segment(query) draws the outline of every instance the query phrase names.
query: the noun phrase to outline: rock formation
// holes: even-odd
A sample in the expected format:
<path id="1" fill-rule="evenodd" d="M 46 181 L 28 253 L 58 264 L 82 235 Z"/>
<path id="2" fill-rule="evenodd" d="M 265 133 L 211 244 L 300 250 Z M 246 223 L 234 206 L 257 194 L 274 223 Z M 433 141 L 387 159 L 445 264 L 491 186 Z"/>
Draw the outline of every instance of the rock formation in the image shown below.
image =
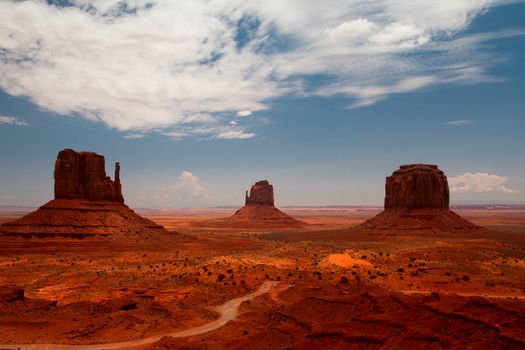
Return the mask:
<path id="1" fill-rule="evenodd" d="M 105 161 L 104 157 L 92 152 L 76 152 L 70 149 L 66 149 L 59 152 L 55 165 L 54 180 L 55 178 L 55 199 L 73 199 L 78 198 L 90 200 L 104 200 L 124 202 L 121 189 L 120 178 L 120 164 L 117 162 L 115 166 L 115 181 L 112 181 L 105 171 Z"/>
<path id="2" fill-rule="evenodd" d="M 242 223 L 246 226 L 255 226 L 296 227 L 300 227 L 304 224 L 281 211 L 274 206 L 274 199 L 273 186 L 266 180 L 262 180 L 257 182 L 251 187 L 250 192 L 246 191 L 245 202 L 245 206 L 237 211 L 231 218 L 233 222 Z"/>
<path id="3" fill-rule="evenodd" d="M 430 208 L 449 209 L 449 192 L 447 179 L 443 172 L 435 165 L 417 164 L 410 165 L 403 165 L 390 176 L 386 178 L 385 195 L 385 209 L 396 208 Z"/>
<path id="4" fill-rule="evenodd" d="M 441 231 L 476 230 L 480 228 L 453 212 L 449 210 L 449 191 L 447 179 L 443 172 L 436 165 L 422 164 L 411 164 L 402 166 L 390 176 L 386 178 L 384 211 L 375 217 L 365 222 L 359 226 L 366 229 L 387 230 L 402 230 Z"/>
<path id="5" fill-rule="evenodd" d="M 248 191 L 246 191 L 245 205 L 265 205 L 274 206 L 274 202 L 273 185 L 269 184 L 268 180 L 262 180 L 255 183 L 251 188 L 248 196 Z"/>
<path id="6" fill-rule="evenodd" d="M 35 211 L 13 222 L 0 225 L 0 236 L 45 237 L 61 236 L 78 238 L 91 237 L 137 236 L 142 237 L 158 233 L 166 233 L 163 227 L 134 213 L 129 207 L 124 204 L 120 180 L 120 163 L 116 163 L 114 181 L 106 175 L 104 157 L 93 152 L 76 152 L 70 149 L 66 149 L 59 152 L 55 165 L 54 178 L 55 199 L 45 204 Z"/>

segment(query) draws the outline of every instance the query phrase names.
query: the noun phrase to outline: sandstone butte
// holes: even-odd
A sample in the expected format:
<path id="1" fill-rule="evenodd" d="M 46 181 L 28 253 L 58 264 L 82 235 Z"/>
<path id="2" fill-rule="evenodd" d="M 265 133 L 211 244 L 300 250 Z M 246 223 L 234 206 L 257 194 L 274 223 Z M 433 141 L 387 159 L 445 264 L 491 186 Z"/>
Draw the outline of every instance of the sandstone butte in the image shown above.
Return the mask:
<path id="1" fill-rule="evenodd" d="M 251 187 L 250 192 L 246 191 L 245 200 L 245 206 L 238 210 L 230 217 L 233 221 L 242 222 L 249 224 L 251 223 L 256 225 L 267 226 L 269 225 L 279 227 L 299 227 L 305 224 L 293 218 L 275 207 L 274 202 L 274 197 L 273 186 L 266 180 L 262 180 L 257 182 Z"/>
<path id="2" fill-rule="evenodd" d="M 117 236 L 134 237 L 145 237 L 168 232 L 161 226 L 140 216 L 124 204 L 120 179 L 120 165 L 117 161 L 115 168 L 115 181 L 106 175 L 104 157 L 92 152 L 76 152 L 70 149 L 60 151 L 55 162 L 54 179 L 54 185 L 55 199 L 48 202 L 35 211 L 13 222 L 6 223 L 0 226 L 0 236 L 19 236 L 28 238 L 35 237 L 43 238 L 56 236 L 77 238 L 92 237 L 113 237 Z"/>
<path id="3" fill-rule="evenodd" d="M 360 225 L 361 228 L 376 230 L 415 230 L 423 232 L 470 231 L 482 229 L 463 218 L 449 209 L 449 189 L 446 176 L 436 165 L 422 164 L 411 164 L 402 166 L 390 176 L 386 178 L 384 211 Z"/>

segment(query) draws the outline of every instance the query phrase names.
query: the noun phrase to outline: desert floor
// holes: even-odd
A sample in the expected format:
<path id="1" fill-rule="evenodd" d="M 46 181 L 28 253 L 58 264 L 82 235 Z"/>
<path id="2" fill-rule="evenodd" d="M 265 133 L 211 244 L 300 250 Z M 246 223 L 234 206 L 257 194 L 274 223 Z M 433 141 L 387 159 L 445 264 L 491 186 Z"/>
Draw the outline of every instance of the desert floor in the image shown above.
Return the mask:
<path id="1" fill-rule="evenodd" d="M 25 289 L 25 300 L 0 299 L 0 344 L 101 344 L 139 339 L 182 331 L 213 322 L 221 316 L 220 305 L 230 300 L 249 295 L 270 280 L 271 288 L 265 293 L 241 303 L 239 316 L 218 329 L 188 337 L 167 337 L 136 347 L 140 349 L 328 349 L 420 349 L 525 349 L 525 207 L 502 206 L 498 207 L 461 207 L 457 212 L 475 223 L 486 227 L 486 231 L 464 234 L 451 232 L 430 234 L 404 232 L 365 232 L 351 227 L 378 213 L 381 208 L 349 207 L 315 208 L 283 208 L 286 212 L 308 224 L 302 230 L 236 229 L 201 225 L 203 221 L 233 214 L 233 208 L 181 210 L 144 210 L 139 213 L 176 232 L 171 242 L 145 244 L 125 244 L 95 239 L 74 240 L 63 238 L 44 239 L 0 238 L 0 286 L 15 285 Z M 0 213 L 0 223 L 21 216 L 21 212 Z"/>

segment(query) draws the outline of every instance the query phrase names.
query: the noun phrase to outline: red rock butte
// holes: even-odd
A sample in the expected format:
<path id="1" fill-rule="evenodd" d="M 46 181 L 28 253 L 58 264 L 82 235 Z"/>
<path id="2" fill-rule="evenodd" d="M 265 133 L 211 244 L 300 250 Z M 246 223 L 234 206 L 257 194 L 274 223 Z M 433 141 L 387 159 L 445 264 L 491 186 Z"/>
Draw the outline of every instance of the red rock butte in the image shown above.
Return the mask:
<path id="1" fill-rule="evenodd" d="M 120 177 L 120 164 L 117 162 L 115 166 L 115 181 L 112 181 L 110 177 L 106 176 L 105 167 L 105 161 L 104 157 L 92 152 L 76 152 L 70 149 L 66 149 L 59 152 L 55 165 L 54 179 L 55 179 L 54 189 L 55 193 L 55 199 L 74 199 L 103 200 L 124 202 L 121 188 Z"/>
<path id="2" fill-rule="evenodd" d="M 360 225 L 361 228 L 380 230 L 417 230 L 422 232 L 465 231 L 478 230 L 482 228 L 475 225 L 449 209 L 449 190 L 446 176 L 436 165 L 424 164 L 411 164 L 402 166 L 390 176 L 386 178 L 384 211 Z"/>
<path id="3" fill-rule="evenodd" d="M 237 211 L 234 215 L 229 218 L 239 222 L 244 222 L 248 224 L 262 225 L 266 226 L 270 225 L 278 227 L 298 227 L 304 225 L 302 222 L 295 219 L 278 209 L 274 205 L 274 197 L 273 186 L 266 180 L 262 180 L 257 182 L 251 187 L 250 192 L 246 191 L 245 202 L 245 206 Z"/>
<path id="4" fill-rule="evenodd" d="M 265 205 L 274 206 L 274 201 L 273 186 L 266 180 L 262 180 L 257 182 L 251 187 L 250 192 L 246 191 L 245 201 L 245 205 Z"/>
<path id="5" fill-rule="evenodd" d="M 70 149 L 66 149 L 59 152 L 55 165 L 54 178 L 55 199 L 45 204 L 35 211 L 13 222 L 7 223 L 0 226 L 0 236 L 7 236 L 38 237 L 42 238 L 58 236 L 75 238 L 117 236 L 144 238 L 154 234 L 167 232 L 163 227 L 138 215 L 124 203 L 120 180 L 120 166 L 117 161 L 115 168 L 115 181 L 105 174 L 105 157 L 92 152 L 76 152 Z"/>

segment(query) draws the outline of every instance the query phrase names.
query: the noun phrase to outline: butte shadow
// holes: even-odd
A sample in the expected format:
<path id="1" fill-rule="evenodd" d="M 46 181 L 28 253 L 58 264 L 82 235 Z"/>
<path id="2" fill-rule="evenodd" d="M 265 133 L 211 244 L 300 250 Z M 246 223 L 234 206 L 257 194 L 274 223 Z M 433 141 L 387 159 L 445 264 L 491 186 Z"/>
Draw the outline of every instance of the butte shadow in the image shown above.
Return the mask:
<path id="1" fill-rule="evenodd" d="M 466 232 L 477 231 L 483 229 L 458 215 L 449 209 L 449 189 L 446 176 L 436 165 L 422 164 L 403 165 L 390 176 L 386 178 L 384 211 L 356 227 L 367 230 L 388 231 L 408 231 L 425 233 L 426 232 L 453 232 L 457 231 Z"/>
<path id="2" fill-rule="evenodd" d="M 41 238 L 54 237 L 84 238 L 103 237 L 110 239 L 117 239 L 144 238 L 168 234 L 164 227 L 138 215 L 125 204 L 122 192 L 120 178 L 120 166 L 117 161 L 115 168 L 115 181 L 105 174 L 105 157 L 92 152 L 76 152 L 70 149 L 65 149 L 59 152 L 55 165 L 54 178 L 54 185 L 55 199 L 48 202 L 35 211 L 13 222 L 7 223 L 0 226 L 0 236 L 37 237 Z"/>
<path id="3" fill-rule="evenodd" d="M 192 225 L 199 227 L 222 228 L 239 228 L 262 229 L 299 229 L 303 228 L 307 225 L 301 221 L 297 220 L 275 207 L 273 186 L 266 180 L 262 180 L 257 182 L 251 187 L 250 192 L 246 191 L 245 200 L 245 205 L 231 216 L 226 218 L 207 220 L 196 222 Z"/>

